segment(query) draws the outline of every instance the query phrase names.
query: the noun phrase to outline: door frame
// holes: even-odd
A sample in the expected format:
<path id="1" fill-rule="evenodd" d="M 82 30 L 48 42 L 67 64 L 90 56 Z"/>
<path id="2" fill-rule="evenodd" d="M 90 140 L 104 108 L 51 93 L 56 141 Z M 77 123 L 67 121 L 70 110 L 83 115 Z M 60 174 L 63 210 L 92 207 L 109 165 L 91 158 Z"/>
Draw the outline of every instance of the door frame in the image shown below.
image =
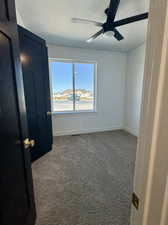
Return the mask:
<path id="1" fill-rule="evenodd" d="M 166 160 L 168 157 L 168 153 L 167 149 L 168 143 L 167 126 L 168 105 L 166 101 L 168 98 L 168 26 L 168 4 L 167 0 L 151 0 L 150 5 L 149 21 L 148 30 L 146 52 L 146 57 L 144 77 L 143 92 L 140 128 L 140 134 L 138 144 L 136 162 L 134 181 L 134 192 L 138 195 L 140 202 L 138 211 L 132 206 L 131 221 L 131 225 L 166 225 L 168 221 L 168 166 Z"/>
<path id="2" fill-rule="evenodd" d="M 18 115 L 19 138 L 15 144 L 19 146 L 18 148 L 21 148 L 23 155 L 23 159 L 22 157 L 25 178 L 26 182 L 26 191 L 28 199 L 29 209 L 29 211 L 27 215 L 27 218 L 25 218 L 26 224 L 24 225 L 31 225 L 35 223 L 36 215 L 34 196 L 33 185 L 32 174 L 29 149 L 25 149 L 24 141 L 29 137 L 28 129 L 27 124 L 27 118 L 25 100 L 23 83 L 22 70 L 20 60 L 19 47 L 17 27 L 16 18 L 16 12 L 15 1 L 13 0 L 5 0 L 4 2 L 7 15 L 7 19 L 3 21 L 4 20 L 0 21 L 1 29 L 1 33 L 3 33 L 10 41 L 10 49 L 12 53 L 11 57 L 13 73 L 14 74 L 13 79 L 13 84 L 15 91 L 16 107 Z"/>

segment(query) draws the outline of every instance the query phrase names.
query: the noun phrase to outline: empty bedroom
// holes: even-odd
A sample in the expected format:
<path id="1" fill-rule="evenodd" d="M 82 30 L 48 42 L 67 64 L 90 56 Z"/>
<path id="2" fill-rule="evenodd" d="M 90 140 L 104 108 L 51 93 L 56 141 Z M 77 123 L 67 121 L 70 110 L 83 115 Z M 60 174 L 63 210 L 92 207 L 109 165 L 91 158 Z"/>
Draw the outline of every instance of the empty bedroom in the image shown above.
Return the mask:
<path id="1" fill-rule="evenodd" d="M 32 163 L 33 182 L 35 195 L 36 215 L 37 213 L 36 225 L 130 225 L 133 188 L 133 181 L 139 130 L 144 69 L 149 6 L 149 1 L 143 0 L 91 0 L 74 0 L 70 1 L 66 0 L 57 1 L 31 0 L 27 1 L 16 0 L 16 13 L 17 17 L 21 64 L 22 68 L 28 126 L 30 138 L 25 144 L 29 145 Z M 137 207 L 136 196 L 133 195 L 133 205 Z"/>

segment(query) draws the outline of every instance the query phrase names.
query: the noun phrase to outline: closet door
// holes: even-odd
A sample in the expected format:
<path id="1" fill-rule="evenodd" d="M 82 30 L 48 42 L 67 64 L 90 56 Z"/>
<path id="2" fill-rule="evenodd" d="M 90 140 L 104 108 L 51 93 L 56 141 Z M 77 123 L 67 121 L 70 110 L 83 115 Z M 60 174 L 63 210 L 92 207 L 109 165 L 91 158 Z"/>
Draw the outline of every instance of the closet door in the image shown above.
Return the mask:
<path id="1" fill-rule="evenodd" d="M 28 125 L 30 137 L 31 139 L 35 140 L 35 144 L 31 151 L 31 156 L 32 162 L 48 152 L 52 149 L 52 130 L 51 113 L 50 94 L 49 81 L 48 58 L 46 44 L 44 40 L 25 29 L 19 26 L 18 25 L 20 43 L 20 47 L 21 53 L 20 55 L 22 64 L 23 76 L 25 92 L 26 103 L 28 118 Z"/>

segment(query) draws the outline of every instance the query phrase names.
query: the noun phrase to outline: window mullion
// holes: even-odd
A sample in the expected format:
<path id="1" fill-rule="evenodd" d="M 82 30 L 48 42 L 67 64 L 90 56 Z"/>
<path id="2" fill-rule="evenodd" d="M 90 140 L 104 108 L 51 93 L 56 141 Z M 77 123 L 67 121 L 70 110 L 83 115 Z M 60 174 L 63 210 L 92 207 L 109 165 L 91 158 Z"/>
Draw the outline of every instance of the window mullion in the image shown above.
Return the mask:
<path id="1" fill-rule="evenodd" d="M 76 101 L 75 98 L 75 65 L 76 64 L 72 63 L 73 71 L 73 110 L 76 111 L 76 107 L 75 106 L 76 102 L 74 101 Z"/>

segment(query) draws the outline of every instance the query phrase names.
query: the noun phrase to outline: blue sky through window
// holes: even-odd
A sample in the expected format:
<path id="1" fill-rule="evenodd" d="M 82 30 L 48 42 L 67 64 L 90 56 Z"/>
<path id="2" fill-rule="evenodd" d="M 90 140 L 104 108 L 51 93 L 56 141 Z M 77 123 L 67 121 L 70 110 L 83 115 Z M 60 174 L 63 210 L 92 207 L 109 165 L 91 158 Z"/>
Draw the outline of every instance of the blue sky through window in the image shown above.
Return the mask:
<path id="1" fill-rule="evenodd" d="M 51 68 L 52 80 L 52 84 L 53 92 L 63 92 L 64 90 L 71 89 L 73 88 L 72 83 L 73 83 L 72 76 L 72 65 L 71 63 L 55 62 L 51 62 Z"/>
<path id="2" fill-rule="evenodd" d="M 94 65 L 92 64 L 75 64 L 75 88 L 78 89 L 86 89 L 84 90 L 92 91 L 93 93 L 94 85 Z"/>
<path id="3" fill-rule="evenodd" d="M 51 62 L 50 69 L 51 67 L 52 80 L 52 84 L 53 92 L 62 92 L 68 89 L 72 89 L 73 87 L 73 80 L 72 63 L 58 62 Z M 89 64 L 75 63 L 75 83 L 76 89 L 83 89 L 94 92 L 93 91 L 94 87 L 94 64 Z"/>

